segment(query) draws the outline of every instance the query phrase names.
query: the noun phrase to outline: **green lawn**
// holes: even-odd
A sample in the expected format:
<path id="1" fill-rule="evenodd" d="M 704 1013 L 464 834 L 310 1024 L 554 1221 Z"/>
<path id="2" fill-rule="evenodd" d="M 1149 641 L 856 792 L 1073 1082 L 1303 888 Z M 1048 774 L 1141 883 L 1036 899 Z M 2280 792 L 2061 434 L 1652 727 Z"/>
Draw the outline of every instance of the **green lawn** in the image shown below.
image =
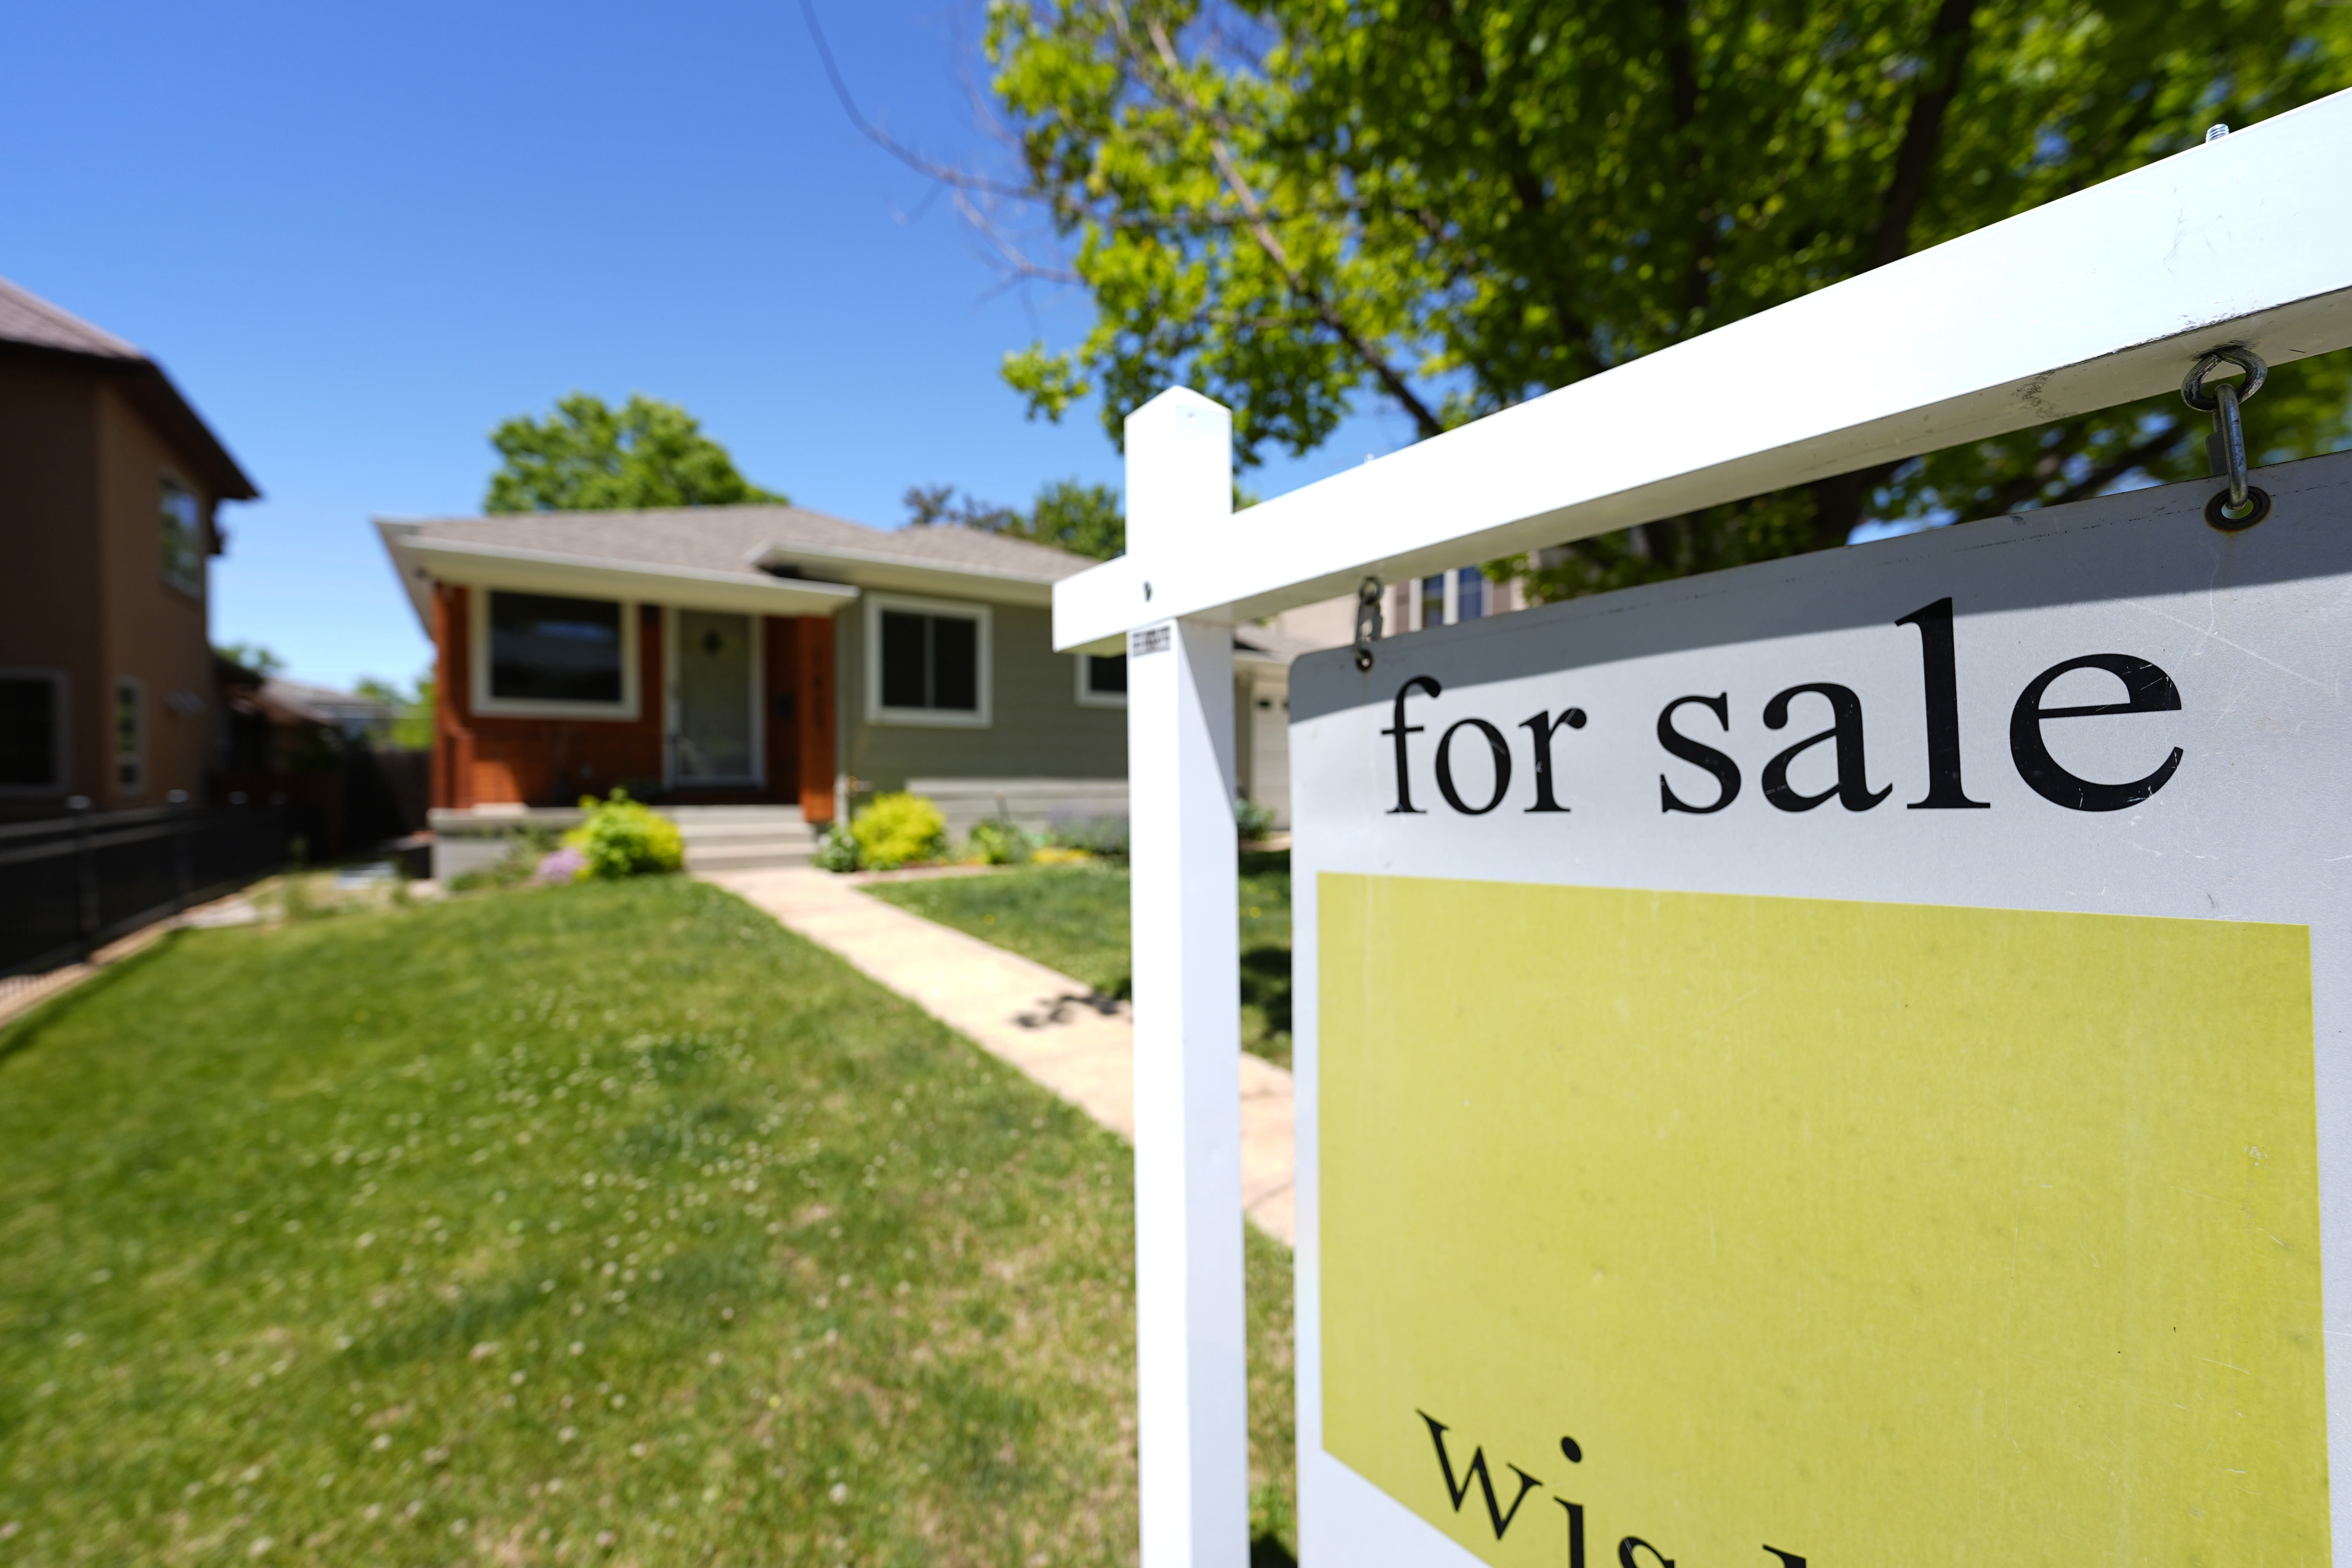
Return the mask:
<path id="1" fill-rule="evenodd" d="M 1122 1142 L 750 908 L 706 886 L 668 879 L 524 892 L 177 937 L 0 1036 L 0 1562 L 972 1563 L 1124 1563 L 1135 1558 L 1130 1154 Z M 1251 1234 L 1254 1483 L 1260 1527 L 1288 1536 L 1291 1430 L 1288 1255 Z"/>
<path id="2" fill-rule="evenodd" d="M 866 890 L 902 908 L 976 935 L 1045 963 L 1107 994 L 1126 998 L 1131 994 L 1129 881 L 1125 865 L 1024 867 L 986 876 L 869 884 Z M 1291 1022 L 1290 881 L 1287 852 L 1248 852 L 1242 856 L 1240 892 L 1242 1048 L 1286 1068 L 1290 1064 Z"/>

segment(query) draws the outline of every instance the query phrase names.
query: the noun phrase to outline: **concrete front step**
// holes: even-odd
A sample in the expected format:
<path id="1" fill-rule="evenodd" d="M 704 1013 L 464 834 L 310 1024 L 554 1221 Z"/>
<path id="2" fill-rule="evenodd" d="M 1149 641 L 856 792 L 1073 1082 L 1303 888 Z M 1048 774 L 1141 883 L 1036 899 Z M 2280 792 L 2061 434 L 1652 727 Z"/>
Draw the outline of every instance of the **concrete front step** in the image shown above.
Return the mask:
<path id="1" fill-rule="evenodd" d="M 813 840 L 801 842 L 772 842 L 740 845 L 714 846 L 688 843 L 686 855 L 688 870 L 697 873 L 759 869 L 808 865 L 816 847 Z"/>
<path id="2" fill-rule="evenodd" d="M 698 873 L 762 869 L 807 864 L 816 848 L 817 836 L 796 807 L 785 806 L 677 806 L 666 812 L 677 825 L 685 843 L 688 869 Z"/>
<path id="3" fill-rule="evenodd" d="M 677 823 L 682 837 L 689 842 L 722 842 L 774 838 L 784 839 L 802 839 L 814 837 L 814 828 L 795 816 L 788 821 L 728 822 L 705 822 L 681 821 Z"/>
<path id="4" fill-rule="evenodd" d="M 682 827 L 691 825 L 717 825 L 755 822 L 799 824 L 804 820 L 798 806 L 782 805 L 665 805 L 655 808 L 679 823 Z"/>
<path id="5" fill-rule="evenodd" d="M 698 872 L 766 869 L 808 864 L 818 837 L 793 805 L 658 805 L 656 810 L 675 821 L 686 844 L 688 869 Z M 585 814 L 574 807 L 526 807 L 514 805 L 460 811 L 436 809 L 429 819 L 436 835 L 432 864 L 436 879 L 445 881 L 465 871 L 493 866 L 507 856 L 517 836 L 529 829 L 558 834 L 580 824 Z"/>

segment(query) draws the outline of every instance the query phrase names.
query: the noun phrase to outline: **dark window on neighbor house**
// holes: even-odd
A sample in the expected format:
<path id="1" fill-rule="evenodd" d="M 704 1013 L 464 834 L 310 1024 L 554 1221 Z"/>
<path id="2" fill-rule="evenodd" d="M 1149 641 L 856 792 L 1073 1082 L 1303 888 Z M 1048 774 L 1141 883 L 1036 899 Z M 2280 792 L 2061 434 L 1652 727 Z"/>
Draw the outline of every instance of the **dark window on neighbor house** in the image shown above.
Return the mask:
<path id="1" fill-rule="evenodd" d="M 62 787 L 61 734 L 63 713 L 61 677 L 51 674 L 12 674 L 0 677 L 0 789 L 55 789 Z"/>
<path id="2" fill-rule="evenodd" d="M 885 609 L 880 616 L 880 700 L 884 708 L 973 712 L 979 710 L 979 623 L 974 617 Z"/>
<path id="3" fill-rule="evenodd" d="M 1456 571 L 1456 623 L 1482 617 L 1486 614 L 1486 580 L 1482 570 L 1475 567 L 1465 567 Z"/>
<path id="4" fill-rule="evenodd" d="M 167 474 L 161 479 L 160 521 L 163 574 L 168 581 L 192 594 L 201 594 L 203 584 L 203 528 L 198 499 L 176 479 Z"/>
<path id="5" fill-rule="evenodd" d="M 1087 689 L 1090 694 L 1101 696 L 1123 696 L 1128 692 L 1127 656 L 1121 655 L 1087 655 Z"/>
<path id="6" fill-rule="evenodd" d="M 1424 628 L 1435 627 L 1446 624 L 1444 610 L 1444 576 L 1439 575 L 1418 579 L 1421 605 L 1421 626 Z"/>
<path id="7" fill-rule="evenodd" d="M 625 700 L 621 607 L 619 603 L 495 591 L 489 594 L 488 615 L 489 636 L 489 696 L 501 700 L 562 701 L 614 705 Z"/>
<path id="8" fill-rule="evenodd" d="M 112 722 L 115 774 L 118 787 L 123 793 L 140 793 L 145 786 L 143 683 L 135 677 L 118 677 L 115 681 Z"/>

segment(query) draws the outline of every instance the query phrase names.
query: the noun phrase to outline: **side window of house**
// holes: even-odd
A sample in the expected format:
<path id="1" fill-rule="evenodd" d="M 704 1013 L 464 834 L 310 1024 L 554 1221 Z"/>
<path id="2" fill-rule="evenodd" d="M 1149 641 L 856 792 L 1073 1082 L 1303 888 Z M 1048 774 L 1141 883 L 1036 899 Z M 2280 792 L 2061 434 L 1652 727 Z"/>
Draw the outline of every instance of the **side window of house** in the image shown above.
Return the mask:
<path id="1" fill-rule="evenodd" d="M 1127 657 L 1121 655 L 1081 655 L 1078 700 L 1082 706 L 1123 707 L 1128 690 Z"/>
<path id="2" fill-rule="evenodd" d="M 981 705 L 980 618 L 973 615 L 886 609 L 879 614 L 878 652 L 880 702 L 885 709 L 977 715 Z"/>
<path id="3" fill-rule="evenodd" d="M 144 730 L 143 683 L 132 677 L 118 677 L 115 682 L 112 718 L 114 762 L 117 786 L 121 792 L 135 793 L 144 789 Z"/>
<path id="4" fill-rule="evenodd" d="M 489 647 L 488 695 L 499 700 L 574 702 L 615 705 L 625 701 L 622 605 L 615 603 L 492 590 L 488 595 L 488 624 Z"/>
<path id="5" fill-rule="evenodd" d="M 64 716 L 63 677 L 59 673 L 42 671 L 0 672 L 0 791 L 56 791 L 63 788 L 62 728 Z"/>
<path id="6" fill-rule="evenodd" d="M 203 555 L 202 520 L 197 498 L 175 479 L 166 474 L 161 480 L 160 519 L 163 572 L 168 581 L 190 594 L 201 594 L 203 585 Z"/>

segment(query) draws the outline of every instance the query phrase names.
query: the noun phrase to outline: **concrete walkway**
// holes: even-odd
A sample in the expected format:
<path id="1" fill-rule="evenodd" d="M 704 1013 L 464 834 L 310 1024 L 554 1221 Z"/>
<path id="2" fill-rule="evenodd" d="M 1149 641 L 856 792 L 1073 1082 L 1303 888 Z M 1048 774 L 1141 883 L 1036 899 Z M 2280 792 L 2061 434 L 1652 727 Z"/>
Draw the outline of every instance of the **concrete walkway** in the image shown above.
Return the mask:
<path id="1" fill-rule="evenodd" d="M 703 879 L 735 892 L 792 929 L 831 951 L 1132 1142 L 1133 1134 L 1133 1029 L 1123 1005 L 1097 1002 L 1076 980 L 956 930 L 924 919 L 860 892 L 852 879 L 805 867 L 709 874 Z M 1286 1070 L 1245 1054 L 1241 1057 L 1242 1184 L 1245 1213 L 1267 1234 L 1290 1246 L 1295 1240 L 1292 1079 Z"/>

